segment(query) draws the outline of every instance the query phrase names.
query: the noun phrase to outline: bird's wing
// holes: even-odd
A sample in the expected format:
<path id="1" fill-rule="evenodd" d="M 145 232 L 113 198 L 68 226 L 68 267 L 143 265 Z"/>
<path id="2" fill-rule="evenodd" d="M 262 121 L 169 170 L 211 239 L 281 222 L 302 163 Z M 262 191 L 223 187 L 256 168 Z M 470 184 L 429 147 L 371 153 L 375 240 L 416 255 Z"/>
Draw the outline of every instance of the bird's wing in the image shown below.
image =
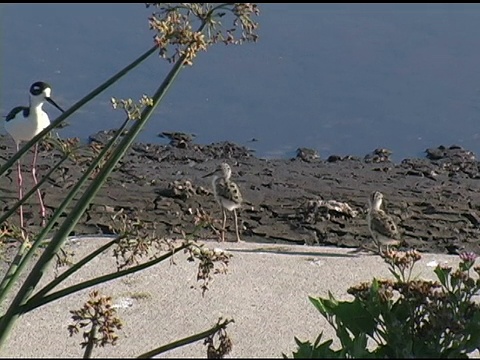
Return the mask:
<path id="1" fill-rule="evenodd" d="M 15 118 L 17 114 L 21 112 L 22 111 L 24 112 L 24 116 L 27 117 L 28 117 L 29 113 L 29 107 L 19 106 L 14 108 L 7 114 L 6 119 L 7 122 Z"/>
<path id="2" fill-rule="evenodd" d="M 228 184 L 229 191 L 231 195 L 231 200 L 237 203 L 241 203 L 243 200 L 240 190 L 236 183 L 230 181 Z"/>
<path id="3" fill-rule="evenodd" d="M 370 223 L 371 229 L 386 237 L 394 239 L 398 236 L 398 229 L 395 223 L 391 217 L 382 211 L 377 212 L 372 212 L 370 215 Z"/>
<path id="4" fill-rule="evenodd" d="M 218 178 L 215 182 L 215 191 L 218 196 L 221 197 L 229 199 L 229 195 L 228 188 L 225 182 L 222 178 Z"/>
<path id="5" fill-rule="evenodd" d="M 238 187 L 235 183 L 230 181 L 226 182 L 222 179 L 221 179 L 216 183 L 217 189 L 217 195 L 224 198 L 229 200 L 238 204 L 242 202 L 242 196 Z"/>

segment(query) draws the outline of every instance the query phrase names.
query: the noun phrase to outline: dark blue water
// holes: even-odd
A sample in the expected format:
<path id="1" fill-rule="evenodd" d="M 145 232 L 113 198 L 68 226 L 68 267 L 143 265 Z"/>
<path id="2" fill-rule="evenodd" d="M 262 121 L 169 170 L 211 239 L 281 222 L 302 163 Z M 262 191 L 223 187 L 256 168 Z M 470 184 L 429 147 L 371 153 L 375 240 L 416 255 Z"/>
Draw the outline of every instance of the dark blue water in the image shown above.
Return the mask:
<path id="1" fill-rule="evenodd" d="M 362 156 L 377 147 L 393 149 L 395 161 L 410 156 L 421 156 L 426 147 L 459 144 L 480 155 L 480 4 L 440 4 L 352 5 L 344 4 L 260 5 L 260 42 L 237 47 L 220 45 L 200 55 L 192 68 L 184 70 L 139 139 L 143 141 L 165 143 L 155 135 L 163 131 L 181 131 L 195 133 L 199 144 L 228 140 L 251 147 L 262 157 L 290 157 L 297 147 L 316 148 L 322 156 L 352 154 Z M 43 80 L 53 84 L 53 98 L 64 107 L 71 105 L 149 48 L 154 34 L 148 29 L 147 17 L 152 10 L 141 4 L 1 5 L 0 9 L 2 38 L 0 112 L 5 115 L 13 106 L 27 103 L 27 91 L 32 81 Z M 60 135 L 85 137 L 99 130 L 114 128 L 123 120 L 123 114 L 111 108 L 110 97 L 139 99 L 143 93 L 152 94 L 172 66 L 154 56 L 68 120 L 70 126 L 60 131 Z M 56 109 L 45 106 L 52 118 L 57 117 Z M 247 142 L 254 137 L 258 142 Z"/>

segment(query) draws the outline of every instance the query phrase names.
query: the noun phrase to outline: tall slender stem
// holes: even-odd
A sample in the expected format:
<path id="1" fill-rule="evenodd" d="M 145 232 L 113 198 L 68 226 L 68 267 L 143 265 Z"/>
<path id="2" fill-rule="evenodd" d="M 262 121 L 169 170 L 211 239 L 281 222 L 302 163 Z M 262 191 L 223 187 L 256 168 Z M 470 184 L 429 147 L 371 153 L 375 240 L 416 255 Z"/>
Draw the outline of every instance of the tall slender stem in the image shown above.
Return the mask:
<path id="1" fill-rule="evenodd" d="M 187 242 L 169 252 L 159 257 L 147 262 L 130 268 L 100 276 L 99 277 L 84 281 L 41 297 L 37 299 L 37 294 L 30 298 L 26 303 L 15 310 L 15 314 L 21 315 L 22 314 L 35 309 L 41 306 L 66 296 L 93 286 L 102 283 L 109 281 L 146 269 L 167 259 L 182 250 L 192 245 L 188 242 Z M 43 292 L 43 288 L 39 293 Z"/>
<path id="2" fill-rule="evenodd" d="M 134 61 L 88 94 L 53 121 L 53 122 L 28 142 L 7 161 L 4 165 L 0 167 L 0 177 L 28 150 L 51 130 L 59 125 L 63 121 L 80 108 L 105 90 L 138 65 L 155 52 L 158 47 L 159 46 L 155 45 Z"/>
<path id="3" fill-rule="evenodd" d="M 89 167 L 83 174 L 79 181 L 77 182 L 54 213 L 47 224 L 36 238 L 32 246 L 25 256 L 21 260 L 13 274 L 8 274 L 9 279 L 7 283 L 3 280 L 0 289 L 0 303 L 4 300 L 9 291 L 24 269 L 26 265 L 33 256 L 41 243 L 41 239 L 44 239 L 62 213 L 81 189 L 97 166 L 107 154 L 110 149 L 121 135 L 122 131 L 128 124 L 129 120 L 127 118 L 115 135 L 102 150 Z"/>
<path id="4" fill-rule="evenodd" d="M 91 358 L 93 350 L 93 348 L 95 344 L 95 339 L 97 334 L 97 330 L 98 326 L 96 322 L 94 322 L 88 336 L 88 341 L 86 346 L 85 349 L 83 359 L 87 359 Z"/>
<path id="5" fill-rule="evenodd" d="M 196 342 L 214 334 L 220 330 L 225 329 L 227 325 L 233 322 L 233 320 L 227 320 L 217 324 L 210 329 L 203 332 L 178 340 L 166 345 L 157 348 L 140 355 L 136 358 L 152 358 L 152 357 L 173 349 L 187 345 Z"/>
<path id="6" fill-rule="evenodd" d="M 43 185 L 53 173 L 53 172 L 57 170 L 64 161 L 68 159 L 68 155 L 64 155 L 42 178 L 38 183 L 34 186 L 18 201 L 1 216 L 0 217 L 0 224 L 6 221 L 18 208 L 20 206 L 35 192 L 38 190 L 41 185 Z"/>
<path id="7" fill-rule="evenodd" d="M 95 196 L 117 163 L 123 156 L 165 95 L 174 80 L 184 65 L 185 59 L 185 54 L 175 64 L 152 98 L 153 106 L 146 107 L 143 111 L 140 119 L 136 121 L 127 134 L 121 141 L 117 148 L 100 171 L 95 180 L 91 183 L 70 213 L 64 221 L 35 265 L 10 305 L 7 311 L 0 322 L 0 347 L 3 345 L 13 324 L 18 317 L 17 308 L 21 306 L 30 296 L 43 275 L 50 261 L 66 239 L 68 235 L 77 223 L 91 201 Z M 204 20 L 199 29 L 201 32 L 206 25 Z"/>

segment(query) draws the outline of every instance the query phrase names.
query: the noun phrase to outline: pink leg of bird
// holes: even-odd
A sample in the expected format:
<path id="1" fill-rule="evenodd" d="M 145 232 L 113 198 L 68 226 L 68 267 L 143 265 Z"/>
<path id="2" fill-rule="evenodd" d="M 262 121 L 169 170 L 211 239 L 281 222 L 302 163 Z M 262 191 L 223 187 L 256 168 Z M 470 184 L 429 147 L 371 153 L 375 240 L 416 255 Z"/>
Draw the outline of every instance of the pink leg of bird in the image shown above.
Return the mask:
<path id="1" fill-rule="evenodd" d="M 38 187 L 37 192 L 37 193 L 41 209 L 42 226 L 44 227 L 46 222 L 46 212 L 43 201 L 41 193 L 39 188 Z M 38 144 L 39 143 L 35 144 L 34 156 L 32 164 L 32 175 L 35 185 L 39 184 L 38 183 L 36 176 L 36 164 L 38 149 Z"/>
<path id="2" fill-rule="evenodd" d="M 17 175 L 18 185 L 19 199 L 20 201 L 23 197 L 23 181 L 21 173 L 21 167 L 20 160 L 21 159 L 17 160 Z M 21 204 L 19 208 L 20 216 L 20 226 L 23 232 L 24 221 L 23 218 L 23 207 Z M 19 150 L 19 143 L 16 143 L 17 153 Z"/>

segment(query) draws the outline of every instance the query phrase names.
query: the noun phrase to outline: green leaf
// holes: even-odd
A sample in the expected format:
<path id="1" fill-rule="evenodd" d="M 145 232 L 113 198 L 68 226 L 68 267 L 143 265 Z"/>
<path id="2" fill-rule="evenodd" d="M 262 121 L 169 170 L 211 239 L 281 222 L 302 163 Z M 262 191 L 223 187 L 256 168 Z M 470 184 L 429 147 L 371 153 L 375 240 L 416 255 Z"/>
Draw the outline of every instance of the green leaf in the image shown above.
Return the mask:
<path id="1" fill-rule="evenodd" d="M 447 287 L 447 279 L 448 273 L 446 269 L 444 269 L 437 265 L 435 269 L 434 268 L 434 273 L 436 274 L 439 281 L 444 287 Z"/>
<path id="2" fill-rule="evenodd" d="M 464 331 L 464 336 L 467 337 L 468 335 L 468 340 L 464 343 L 464 348 L 467 353 L 469 353 L 476 350 L 480 350 L 480 308 L 477 306 L 474 311 L 475 312 L 468 323 Z"/>
<path id="3" fill-rule="evenodd" d="M 373 336 L 376 328 L 377 322 L 370 312 L 368 312 L 363 303 L 358 299 L 356 299 L 351 302 L 346 301 L 337 303 L 339 304 L 334 310 L 335 316 L 339 318 L 344 326 L 356 337 L 363 333 Z"/>
<path id="4" fill-rule="evenodd" d="M 356 337 L 361 333 L 365 333 L 372 336 L 376 327 L 376 322 L 370 313 L 365 308 L 360 300 L 356 299 L 352 301 L 338 301 L 329 293 L 331 299 L 308 297 L 312 303 L 328 321 L 330 315 L 337 319 L 336 323 L 346 328 Z"/>
<path id="5" fill-rule="evenodd" d="M 304 359 L 327 358 L 339 358 L 340 351 L 333 351 L 330 347 L 333 342 L 332 338 L 320 344 L 323 333 L 322 331 L 315 341 L 313 346 L 310 341 L 301 342 L 298 338 L 294 338 L 297 345 L 298 346 L 297 351 L 292 353 L 294 359 Z M 283 354 L 284 358 L 287 358 L 285 354 Z"/>
<path id="6" fill-rule="evenodd" d="M 361 333 L 355 339 L 352 345 L 352 347 L 349 354 L 351 358 L 370 358 L 372 357 L 372 353 L 367 349 L 367 337 L 365 333 Z"/>
<path id="7" fill-rule="evenodd" d="M 323 299 L 319 297 L 317 298 L 315 298 L 310 296 L 308 297 L 311 302 L 320 312 L 324 317 L 326 314 L 330 314 L 330 307 L 327 307 L 326 305 L 327 299 Z"/>

